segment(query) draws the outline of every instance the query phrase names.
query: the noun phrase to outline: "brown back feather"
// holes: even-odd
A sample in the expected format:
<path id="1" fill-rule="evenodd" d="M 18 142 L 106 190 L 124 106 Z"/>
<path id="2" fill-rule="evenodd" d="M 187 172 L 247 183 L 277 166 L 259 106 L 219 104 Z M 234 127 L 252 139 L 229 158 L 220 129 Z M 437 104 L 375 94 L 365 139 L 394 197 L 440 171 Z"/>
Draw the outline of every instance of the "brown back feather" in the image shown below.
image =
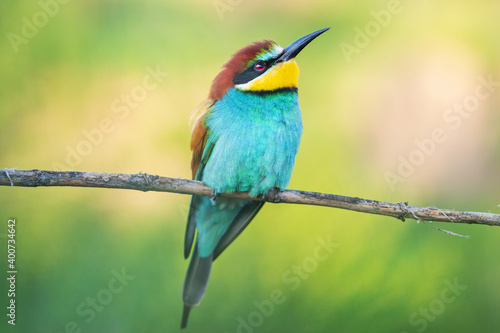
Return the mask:
<path id="1" fill-rule="evenodd" d="M 194 180 L 202 157 L 204 146 L 205 146 L 207 129 L 203 125 L 203 121 L 201 118 L 196 125 L 192 133 L 191 142 L 191 149 L 193 153 L 192 156 L 191 164 L 192 176 Z"/>
<path id="2" fill-rule="evenodd" d="M 207 129 L 203 124 L 206 114 L 214 103 L 214 100 L 207 99 L 200 104 L 194 111 L 191 118 L 192 127 L 191 142 L 190 147 L 193 153 L 191 163 L 192 175 L 193 179 L 195 179 L 198 168 L 201 161 L 206 140 L 207 133 Z"/>

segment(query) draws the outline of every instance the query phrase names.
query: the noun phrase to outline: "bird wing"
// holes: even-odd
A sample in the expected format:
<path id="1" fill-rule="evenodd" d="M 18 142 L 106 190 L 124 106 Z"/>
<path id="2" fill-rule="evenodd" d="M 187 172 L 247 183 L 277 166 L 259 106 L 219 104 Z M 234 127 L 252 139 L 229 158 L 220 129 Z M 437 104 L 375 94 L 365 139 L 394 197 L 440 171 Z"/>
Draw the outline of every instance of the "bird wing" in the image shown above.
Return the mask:
<path id="1" fill-rule="evenodd" d="M 213 261 L 231 244 L 248 225 L 263 206 L 264 202 L 260 201 L 252 201 L 248 200 L 248 201 L 235 218 L 228 229 L 222 237 L 218 243 L 214 250 L 213 257 Z"/>
<path id="2" fill-rule="evenodd" d="M 203 161 L 202 160 L 207 139 L 208 128 L 204 126 L 204 120 L 207 113 L 215 102 L 213 99 L 206 99 L 194 110 L 191 116 L 190 123 L 192 127 L 191 142 L 190 146 L 193 153 L 191 163 L 192 175 L 193 179 L 201 180 L 203 169 L 210 155 L 212 147 L 208 150 Z M 196 196 L 192 196 L 187 222 L 184 243 L 184 255 L 186 259 L 188 258 L 191 250 L 195 235 L 196 228 L 195 217 L 195 209 L 190 208 L 194 206 L 196 200 L 198 200 Z"/>
<path id="3" fill-rule="evenodd" d="M 195 205 L 194 200 L 198 197 L 193 195 L 191 199 L 191 201 L 187 220 L 186 227 L 184 243 L 184 258 L 186 259 L 189 257 L 194 239 L 196 230 L 195 214 L 196 214 L 194 209 L 191 208 Z"/>

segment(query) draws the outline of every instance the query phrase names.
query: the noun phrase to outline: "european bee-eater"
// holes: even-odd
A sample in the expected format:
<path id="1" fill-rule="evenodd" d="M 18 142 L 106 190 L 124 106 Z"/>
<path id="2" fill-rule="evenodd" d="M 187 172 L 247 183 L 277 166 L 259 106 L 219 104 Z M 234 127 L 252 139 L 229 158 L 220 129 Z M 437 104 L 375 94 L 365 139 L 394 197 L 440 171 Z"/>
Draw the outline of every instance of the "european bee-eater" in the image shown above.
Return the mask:
<path id="1" fill-rule="evenodd" d="M 215 197 L 217 193 L 248 191 L 251 196 L 263 195 L 273 188 L 285 189 L 289 183 L 302 132 L 302 122 L 298 99 L 298 81 L 299 71 L 295 58 L 306 45 L 329 28 L 324 28 L 303 37 L 284 48 L 269 40 L 253 43 L 236 52 L 213 81 L 209 96 L 192 115 L 192 126 L 191 148 L 193 152 L 191 164 L 193 178 L 202 181 L 214 190 L 214 197 L 193 196 L 191 200 L 185 237 L 184 256 L 188 258 L 194 243 L 193 252 L 183 286 L 183 300 L 184 304 L 181 327 L 186 327 L 190 310 L 202 301 L 208 282 L 212 263 L 244 229 L 263 206 L 264 202 L 222 197 Z"/>

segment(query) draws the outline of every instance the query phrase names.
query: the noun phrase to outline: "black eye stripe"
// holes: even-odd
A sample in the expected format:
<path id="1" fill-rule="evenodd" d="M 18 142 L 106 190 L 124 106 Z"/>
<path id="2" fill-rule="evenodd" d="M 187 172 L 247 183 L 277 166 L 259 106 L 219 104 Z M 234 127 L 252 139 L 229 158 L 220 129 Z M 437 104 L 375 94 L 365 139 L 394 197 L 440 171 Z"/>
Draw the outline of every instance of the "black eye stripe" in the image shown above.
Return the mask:
<path id="1" fill-rule="evenodd" d="M 243 84 L 248 82 L 263 74 L 264 73 L 273 66 L 276 61 L 276 59 L 271 59 L 267 61 L 257 60 L 251 63 L 247 69 L 241 73 L 235 75 L 233 79 L 233 83 L 236 84 Z M 255 65 L 259 62 L 263 62 L 265 63 L 265 67 L 263 70 L 259 71 L 255 69 Z"/>

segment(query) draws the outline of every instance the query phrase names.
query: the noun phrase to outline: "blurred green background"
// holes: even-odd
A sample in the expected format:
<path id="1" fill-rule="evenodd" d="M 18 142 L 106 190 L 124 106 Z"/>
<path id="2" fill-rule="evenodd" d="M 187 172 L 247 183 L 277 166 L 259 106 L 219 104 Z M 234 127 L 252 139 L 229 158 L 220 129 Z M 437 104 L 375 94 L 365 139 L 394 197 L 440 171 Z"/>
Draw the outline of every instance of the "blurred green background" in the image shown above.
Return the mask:
<path id="1" fill-rule="evenodd" d="M 299 55 L 301 108 L 303 112 L 304 132 L 290 188 L 355 196 L 427 206 L 500 213 L 500 85 L 481 86 L 481 78 L 500 81 L 500 3 L 496 1 L 337 1 L 87 1 L 62 3 L 44 0 L 37 2 L 2 1 L 0 27 L 0 167 L 7 168 L 136 173 L 141 171 L 165 176 L 190 178 L 189 115 L 207 95 L 212 78 L 235 51 L 253 41 L 270 38 L 283 46 L 312 31 L 331 25 L 332 29 L 313 42 Z M 467 239 L 448 235 L 419 223 L 319 207 L 267 204 L 248 228 L 215 264 L 206 296 L 200 307 L 193 310 L 187 332 L 499 332 L 500 229 L 483 226 L 432 224 L 471 237 Z M 187 262 L 183 260 L 182 247 L 189 195 L 80 188 L 1 188 L 0 193 L 1 331 L 32 332 L 178 332 L 182 307 L 181 292 Z M 8 218 L 17 219 L 17 326 L 7 325 L 6 236 Z M 330 241 L 336 244 L 329 251 L 317 247 Z M 163 73 L 151 80 L 151 70 Z M 432 138 L 436 128 L 440 134 L 437 141 Z M 473 99 L 479 88 L 483 97 Z"/>

